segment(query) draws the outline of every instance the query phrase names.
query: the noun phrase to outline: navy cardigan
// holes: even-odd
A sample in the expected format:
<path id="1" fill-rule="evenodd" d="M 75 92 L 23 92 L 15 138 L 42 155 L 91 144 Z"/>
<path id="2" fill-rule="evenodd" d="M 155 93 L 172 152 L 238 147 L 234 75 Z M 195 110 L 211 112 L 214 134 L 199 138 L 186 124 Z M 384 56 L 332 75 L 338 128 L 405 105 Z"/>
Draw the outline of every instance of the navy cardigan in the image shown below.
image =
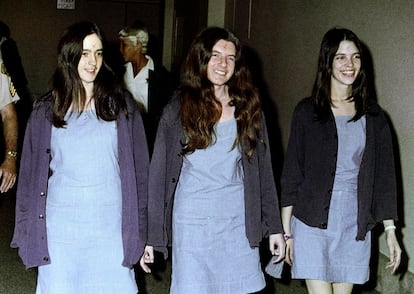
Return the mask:
<path id="1" fill-rule="evenodd" d="M 293 206 L 293 215 L 310 226 L 326 229 L 328 219 L 329 207 L 336 169 L 338 137 L 333 114 L 325 121 L 316 120 L 316 115 L 310 98 L 306 98 L 297 105 L 293 114 L 291 130 L 281 181 L 281 207 Z M 396 183 L 395 166 L 392 141 L 389 125 L 384 113 L 376 102 L 370 100 L 366 117 L 366 144 L 358 177 L 358 204 L 357 219 L 358 225 L 357 240 L 363 240 L 368 232 L 379 222 L 388 219 L 397 219 Z"/>

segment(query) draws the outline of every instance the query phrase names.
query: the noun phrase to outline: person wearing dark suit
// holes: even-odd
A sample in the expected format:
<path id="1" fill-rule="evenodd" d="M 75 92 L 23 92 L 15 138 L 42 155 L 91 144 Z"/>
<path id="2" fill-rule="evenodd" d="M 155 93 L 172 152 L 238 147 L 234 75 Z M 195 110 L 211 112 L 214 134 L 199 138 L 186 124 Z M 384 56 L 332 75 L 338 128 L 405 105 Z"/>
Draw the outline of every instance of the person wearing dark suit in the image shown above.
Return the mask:
<path id="1" fill-rule="evenodd" d="M 149 55 L 148 48 L 150 37 L 148 30 L 142 22 L 136 21 L 133 25 L 126 27 L 119 32 L 120 50 L 125 62 L 125 67 L 124 80 L 126 88 L 131 92 L 141 111 L 144 123 L 150 155 L 152 154 L 158 124 L 164 107 L 169 101 L 174 89 L 174 80 L 172 76 L 165 68 Z"/>

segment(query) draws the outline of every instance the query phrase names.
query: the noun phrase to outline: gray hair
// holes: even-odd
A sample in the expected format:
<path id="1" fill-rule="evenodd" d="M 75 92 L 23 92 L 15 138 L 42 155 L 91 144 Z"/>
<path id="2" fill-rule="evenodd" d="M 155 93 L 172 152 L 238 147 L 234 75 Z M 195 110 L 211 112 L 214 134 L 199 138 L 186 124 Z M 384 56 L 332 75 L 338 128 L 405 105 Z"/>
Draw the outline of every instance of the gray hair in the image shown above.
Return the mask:
<path id="1" fill-rule="evenodd" d="M 118 35 L 121 40 L 127 40 L 132 46 L 136 46 L 138 42 L 139 43 L 140 43 L 142 47 L 141 52 L 145 54 L 147 52 L 148 46 L 149 36 L 148 32 L 146 28 L 140 28 L 126 27 L 119 32 Z"/>

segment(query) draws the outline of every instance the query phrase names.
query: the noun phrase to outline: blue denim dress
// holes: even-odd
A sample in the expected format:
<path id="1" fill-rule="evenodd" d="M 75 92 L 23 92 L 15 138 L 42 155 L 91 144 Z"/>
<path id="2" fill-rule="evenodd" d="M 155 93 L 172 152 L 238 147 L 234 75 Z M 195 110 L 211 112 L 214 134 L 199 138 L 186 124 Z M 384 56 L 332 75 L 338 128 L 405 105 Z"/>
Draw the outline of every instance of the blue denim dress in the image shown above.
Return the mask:
<path id="1" fill-rule="evenodd" d="M 349 122 L 350 116 L 337 116 L 335 119 L 338 137 L 338 149 L 337 166 L 332 196 L 329 208 L 328 225 L 326 230 L 308 226 L 293 216 L 291 223 L 291 229 L 294 236 L 294 260 L 292 270 L 292 277 L 299 279 L 314 279 L 328 282 L 343 283 L 364 284 L 369 278 L 369 267 L 371 244 L 371 236 L 369 231 L 364 241 L 356 241 L 358 208 L 357 189 L 359 169 L 364 151 L 366 138 L 365 116 L 355 122 Z"/>
<path id="2" fill-rule="evenodd" d="M 175 196 L 173 212 L 172 275 L 171 294 L 225 294 L 242 294 L 256 292 L 266 286 L 261 268 L 258 248 L 250 248 L 245 230 L 245 216 L 243 174 L 240 151 L 237 147 L 233 148 L 237 130 L 235 118 L 216 124 L 216 142 L 204 150 L 197 150 L 193 153 L 185 156 Z"/>
<path id="3" fill-rule="evenodd" d="M 122 201 L 120 175 L 118 160 L 116 121 L 108 122 L 98 119 L 94 111 L 90 110 L 79 114 L 67 115 L 67 126 L 63 128 L 52 128 L 51 147 L 51 160 L 50 165 L 51 175 L 48 182 L 48 194 L 46 206 L 46 222 L 48 247 L 51 264 L 39 267 L 38 280 L 36 294 L 43 294 L 56 293 L 63 294 L 77 293 L 87 294 L 91 293 L 114 294 L 122 293 L 137 294 L 137 288 L 135 280 L 134 270 L 122 266 L 123 256 L 123 249 L 121 229 L 121 217 Z"/>

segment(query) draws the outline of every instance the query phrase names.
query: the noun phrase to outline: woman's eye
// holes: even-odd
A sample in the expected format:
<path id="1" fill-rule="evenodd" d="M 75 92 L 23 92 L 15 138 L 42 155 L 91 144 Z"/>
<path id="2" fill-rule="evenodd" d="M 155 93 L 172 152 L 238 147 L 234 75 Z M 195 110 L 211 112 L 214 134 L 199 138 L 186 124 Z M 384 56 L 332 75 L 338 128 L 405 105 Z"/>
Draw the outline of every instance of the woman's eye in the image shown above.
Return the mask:
<path id="1" fill-rule="evenodd" d="M 214 53 L 211 57 L 211 60 L 214 61 L 218 61 L 220 59 L 219 55 L 215 54 Z"/>

